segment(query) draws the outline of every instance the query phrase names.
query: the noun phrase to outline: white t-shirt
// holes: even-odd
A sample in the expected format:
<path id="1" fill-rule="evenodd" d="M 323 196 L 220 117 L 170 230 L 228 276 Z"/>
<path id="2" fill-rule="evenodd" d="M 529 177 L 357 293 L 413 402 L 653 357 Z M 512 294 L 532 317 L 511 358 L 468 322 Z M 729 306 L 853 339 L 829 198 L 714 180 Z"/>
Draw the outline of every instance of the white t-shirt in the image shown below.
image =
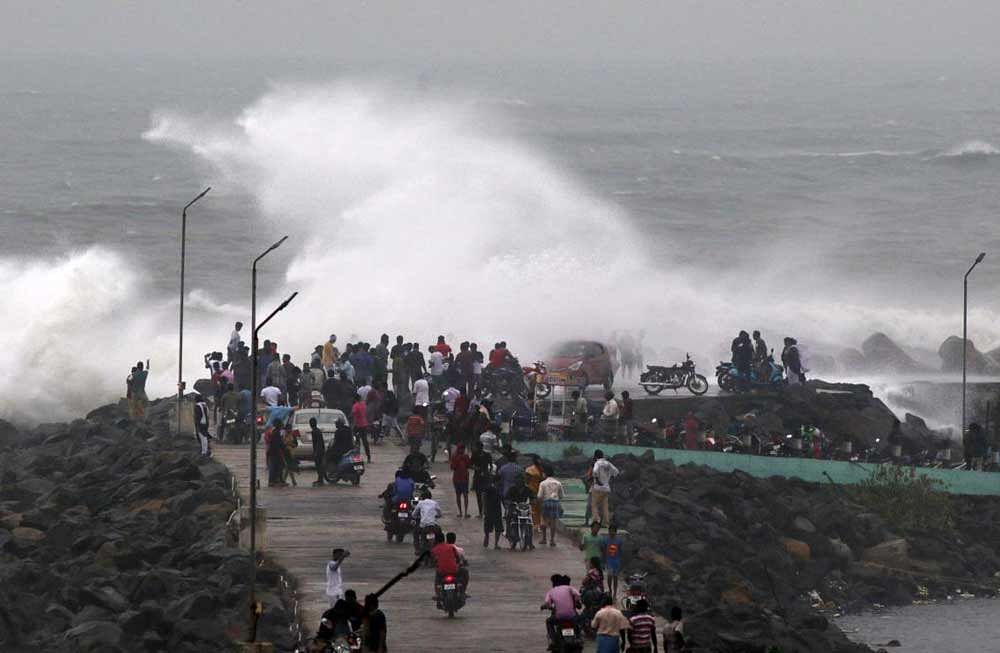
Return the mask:
<path id="1" fill-rule="evenodd" d="M 280 388 L 273 386 L 267 386 L 261 390 L 260 395 L 269 406 L 277 406 L 281 392 Z"/>
<path id="2" fill-rule="evenodd" d="M 230 337 L 229 342 L 227 346 L 228 351 L 234 352 L 238 349 L 240 340 L 240 332 L 234 329 Z"/>
<path id="3" fill-rule="evenodd" d="M 448 387 L 442 394 L 445 404 L 446 412 L 453 413 L 454 411 L 456 401 L 460 395 L 460 391 L 453 387 Z"/>
<path id="4" fill-rule="evenodd" d="M 414 403 L 419 406 L 429 404 L 429 385 L 426 379 L 418 379 L 414 384 L 413 389 L 415 397 Z"/>
<path id="5" fill-rule="evenodd" d="M 619 470 L 608 460 L 601 458 L 596 461 L 593 467 L 593 484 L 591 491 L 610 493 L 610 479 L 619 474 Z"/>
<path id="6" fill-rule="evenodd" d="M 618 402 L 614 399 L 612 399 L 607 401 L 602 413 L 603 417 L 609 419 L 618 419 L 619 415 L 619 407 Z"/>
<path id="7" fill-rule="evenodd" d="M 421 499 L 417 505 L 417 511 L 420 516 L 419 522 L 421 527 L 435 525 L 440 509 L 439 503 L 432 499 Z"/>
<path id="8" fill-rule="evenodd" d="M 367 400 L 367 396 L 372 389 L 372 386 L 366 385 L 358 388 L 357 393 L 360 397 L 363 402 Z"/>
<path id="9" fill-rule="evenodd" d="M 343 598 L 343 584 L 341 572 L 342 564 L 338 565 L 332 560 L 327 563 L 326 574 L 327 583 L 326 592 L 327 597 L 332 600 Z"/>
<path id="10" fill-rule="evenodd" d="M 487 431 L 481 434 L 479 439 L 485 452 L 489 453 L 493 453 L 497 447 L 498 443 L 498 437 L 490 431 Z"/>
<path id="11" fill-rule="evenodd" d="M 482 375 L 483 364 L 477 356 L 473 361 L 473 375 Z"/>
<path id="12" fill-rule="evenodd" d="M 428 364 L 430 372 L 433 376 L 440 376 L 444 371 L 444 358 L 441 352 L 435 351 L 430 354 Z"/>

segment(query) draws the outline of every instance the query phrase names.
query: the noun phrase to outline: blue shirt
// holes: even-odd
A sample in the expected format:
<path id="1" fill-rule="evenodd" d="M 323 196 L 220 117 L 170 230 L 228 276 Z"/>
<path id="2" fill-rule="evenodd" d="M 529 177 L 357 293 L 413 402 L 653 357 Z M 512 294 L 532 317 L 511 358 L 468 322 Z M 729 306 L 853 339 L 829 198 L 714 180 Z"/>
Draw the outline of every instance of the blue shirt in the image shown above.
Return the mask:
<path id="1" fill-rule="evenodd" d="M 403 477 L 397 477 L 394 482 L 394 490 L 393 501 L 397 502 L 402 500 L 411 501 L 413 497 L 414 487 L 414 483 L 411 478 Z"/>
<path id="2" fill-rule="evenodd" d="M 499 471 L 499 475 L 501 483 L 501 496 L 505 497 L 509 491 L 520 477 L 524 474 L 524 470 L 515 462 L 508 462 L 501 467 Z"/>
<path id="3" fill-rule="evenodd" d="M 251 392 L 246 389 L 240 391 L 241 401 L 239 411 L 239 416 L 242 417 L 249 415 L 251 408 Z"/>
<path id="4" fill-rule="evenodd" d="M 269 418 L 265 426 L 284 425 L 290 415 L 294 410 L 294 408 L 286 406 L 272 406 L 269 411 Z"/>
<path id="5" fill-rule="evenodd" d="M 601 538 L 601 547 L 604 554 L 605 561 L 613 563 L 617 563 L 621 560 L 623 541 L 621 537 L 617 535 L 614 537 L 605 536 Z"/>

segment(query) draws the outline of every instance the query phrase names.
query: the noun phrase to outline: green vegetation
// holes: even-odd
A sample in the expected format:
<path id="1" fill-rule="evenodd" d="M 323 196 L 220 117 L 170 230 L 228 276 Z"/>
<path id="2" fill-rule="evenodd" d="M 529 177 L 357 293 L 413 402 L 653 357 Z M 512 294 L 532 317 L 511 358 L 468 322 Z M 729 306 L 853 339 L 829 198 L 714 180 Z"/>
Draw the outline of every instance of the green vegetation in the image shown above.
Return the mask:
<path id="1" fill-rule="evenodd" d="M 941 481 L 913 474 L 910 469 L 892 465 L 879 465 L 869 478 L 850 490 L 853 498 L 883 518 L 890 527 L 902 533 L 909 531 L 929 531 L 950 529 L 953 525 L 952 498 L 945 492 Z"/>
<path id="2" fill-rule="evenodd" d="M 583 455 L 583 450 L 579 446 L 575 445 L 570 445 L 565 447 L 562 454 L 564 458 L 568 458 Z"/>

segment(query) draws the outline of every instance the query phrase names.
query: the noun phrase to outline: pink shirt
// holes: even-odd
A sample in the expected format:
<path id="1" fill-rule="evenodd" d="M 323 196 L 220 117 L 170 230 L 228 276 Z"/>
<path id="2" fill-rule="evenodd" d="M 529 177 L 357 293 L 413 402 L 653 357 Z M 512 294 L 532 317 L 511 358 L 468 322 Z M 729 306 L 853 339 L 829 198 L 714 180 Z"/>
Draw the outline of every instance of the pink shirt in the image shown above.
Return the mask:
<path id="1" fill-rule="evenodd" d="M 367 417 L 367 409 L 365 403 L 360 401 L 354 403 L 351 409 L 353 424 L 356 428 L 361 427 L 367 428 L 369 424 Z"/>
<path id="2" fill-rule="evenodd" d="M 581 599 L 580 595 L 574 587 L 567 585 L 560 585 L 549 590 L 545 597 L 544 603 L 554 607 L 555 617 L 558 619 L 568 619 L 573 618 L 576 614 L 576 605 Z"/>

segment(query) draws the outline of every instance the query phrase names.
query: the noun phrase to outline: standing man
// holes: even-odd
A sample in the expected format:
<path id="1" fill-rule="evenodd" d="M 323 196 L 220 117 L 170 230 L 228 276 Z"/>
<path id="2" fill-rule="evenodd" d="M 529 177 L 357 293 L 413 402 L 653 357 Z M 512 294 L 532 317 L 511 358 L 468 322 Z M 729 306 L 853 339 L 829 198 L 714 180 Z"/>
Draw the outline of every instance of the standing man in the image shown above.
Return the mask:
<path id="1" fill-rule="evenodd" d="M 606 402 L 602 412 L 602 422 L 605 441 L 613 443 L 617 441 L 617 437 L 619 421 L 620 407 L 614 397 L 614 392 L 608 391 L 605 395 Z"/>
<path id="2" fill-rule="evenodd" d="M 564 497 L 564 489 L 560 481 L 549 474 L 549 469 L 544 470 L 546 477 L 539 485 L 536 497 L 541 506 L 542 525 L 541 530 L 541 544 L 545 545 L 547 532 L 549 536 L 548 541 L 550 547 L 556 546 L 556 535 L 561 509 L 561 502 Z"/>
<path id="3" fill-rule="evenodd" d="M 469 511 L 469 470 L 472 464 L 471 458 L 465 451 L 464 445 L 459 443 L 450 458 L 450 466 L 453 471 L 453 482 L 458 510 L 458 517 L 470 518 Z M 464 503 L 464 514 L 463 511 L 463 501 Z"/>
<path id="4" fill-rule="evenodd" d="M 631 624 L 621 611 L 614 606 L 614 601 L 610 595 L 605 595 L 601 602 L 602 607 L 595 615 L 591 623 L 592 627 L 597 634 L 597 653 L 617 653 L 625 648 L 625 636 L 627 631 L 631 629 Z"/>
<path id="5" fill-rule="evenodd" d="M 470 350 L 470 343 L 463 341 L 460 345 L 460 352 L 455 358 L 454 363 L 458 370 L 461 376 L 461 385 L 469 395 L 473 392 L 473 378 L 475 358 L 473 354 Z"/>
<path id="6" fill-rule="evenodd" d="M 310 418 L 309 424 L 312 442 L 313 454 L 314 462 L 317 474 L 317 479 L 313 484 L 314 487 L 319 487 L 325 485 L 325 443 L 323 437 L 323 433 L 318 427 L 316 418 Z"/>
<path id="7" fill-rule="evenodd" d="M 473 358 L 473 372 L 470 397 L 475 397 L 481 382 L 482 373 L 484 365 L 484 357 L 482 352 L 478 350 L 478 343 L 470 343 L 470 352 Z"/>
<path id="8" fill-rule="evenodd" d="M 194 418 L 197 437 L 200 443 L 200 451 L 202 456 L 207 456 L 210 454 L 209 445 L 209 425 L 208 408 L 204 398 L 201 394 L 196 394 L 196 399 L 194 407 Z"/>
<path id="9" fill-rule="evenodd" d="M 570 394 L 573 401 L 573 420 L 575 435 L 578 439 L 582 440 L 586 439 L 589 416 L 589 411 L 587 401 L 582 395 L 579 390 L 575 390 Z"/>
<path id="10" fill-rule="evenodd" d="M 789 385 L 802 385 L 805 381 L 804 371 L 802 367 L 801 358 L 796 339 L 787 336 L 784 340 L 784 347 L 781 357 L 785 370 L 787 381 Z"/>
<path id="11" fill-rule="evenodd" d="M 621 392 L 621 399 L 620 422 L 622 429 L 624 441 L 625 444 L 634 444 L 633 440 L 633 436 L 635 424 L 634 411 L 634 404 L 629 392 L 626 390 Z"/>
<path id="12" fill-rule="evenodd" d="M 337 338 L 335 334 L 331 334 L 327 342 L 323 346 L 321 360 L 322 368 L 328 372 L 332 369 L 339 359 L 340 355 L 339 351 L 335 345 Z"/>
<path id="13" fill-rule="evenodd" d="M 237 351 L 239 350 L 241 341 L 240 332 L 243 326 L 242 322 L 237 321 L 231 334 L 227 346 L 227 360 L 231 361 L 234 360 Z"/>
<path id="14" fill-rule="evenodd" d="M 430 402 L 430 395 L 429 384 L 426 377 L 421 377 L 416 379 L 413 386 L 414 398 L 414 406 L 428 406 Z"/>
<path id="15" fill-rule="evenodd" d="M 148 373 L 149 362 L 147 358 L 145 369 L 141 361 L 136 363 L 135 370 L 131 376 L 131 381 L 130 385 L 131 391 L 133 410 L 133 417 L 136 419 L 145 419 L 145 413 L 148 400 L 145 389 Z"/>
<path id="16" fill-rule="evenodd" d="M 541 504 L 538 498 L 538 494 L 540 485 L 546 476 L 540 457 L 536 454 L 531 454 L 532 464 L 527 467 L 525 471 L 525 482 L 527 487 L 531 494 L 531 508 L 533 528 L 542 532 L 542 544 L 546 544 L 545 531 L 542 523 Z"/>
<path id="17" fill-rule="evenodd" d="M 372 464 L 368 436 L 369 424 L 367 414 L 367 407 L 364 401 L 359 394 L 355 393 L 353 400 L 354 402 L 351 408 L 352 425 L 354 429 L 354 437 L 362 443 L 364 449 L 368 464 Z"/>
<path id="18" fill-rule="evenodd" d="M 611 490 L 610 482 L 613 477 L 619 475 L 619 470 L 609 461 L 604 456 L 603 451 L 597 450 L 595 454 L 595 461 L 592 472 L 593 482 L 591 489 L 592 515 L 594 520 L 606 524 L 611 524 L 611 511 L 609 505 L 609 498 Z"/>

